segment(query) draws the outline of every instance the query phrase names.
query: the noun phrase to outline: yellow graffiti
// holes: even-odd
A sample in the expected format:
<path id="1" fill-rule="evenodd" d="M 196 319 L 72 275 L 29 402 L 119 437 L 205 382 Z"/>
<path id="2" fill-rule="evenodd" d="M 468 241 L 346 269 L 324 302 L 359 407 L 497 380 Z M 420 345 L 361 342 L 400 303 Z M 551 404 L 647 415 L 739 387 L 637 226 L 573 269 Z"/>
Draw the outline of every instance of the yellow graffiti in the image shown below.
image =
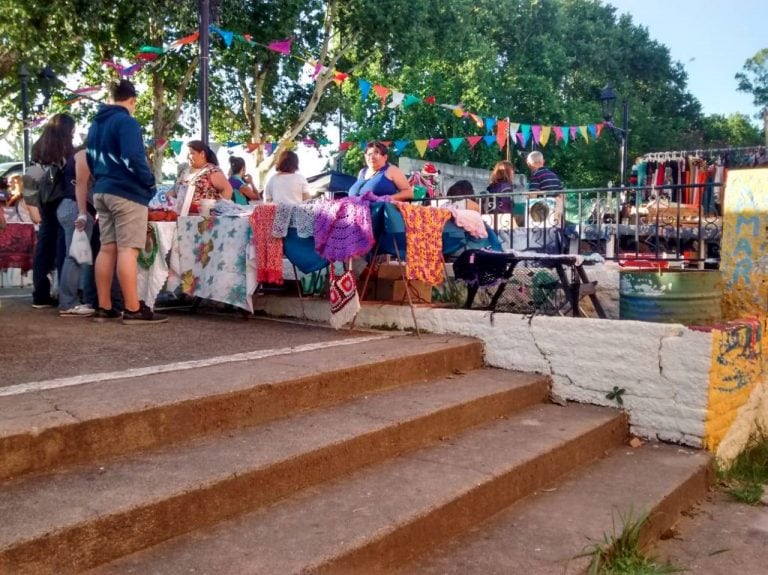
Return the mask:
<path id="1" fill-rule="evenodd" d="M 765 314 L 768 301 L 768 168 L 731 170 L 728 174 L 724 196 L 723 219 L 723 230 L 720 267 L 725 283 L 723 302 L 723 315 L 726 320 Z"/>
<path id="2" fill-rule="evenodd" d="M 764 321 L 756 318 L 732 322 L 725 326 L 712 330 L 713 350 L 709 374 L 708 405 L 705 427 L 704 443 L 706 448 L 714 452 L 729 430 L 738 414 L 738 409 L 747 402 L 755 386 L 761 382 L 764 376 L 763 353 L 766 344 L 763 340 Z"/>

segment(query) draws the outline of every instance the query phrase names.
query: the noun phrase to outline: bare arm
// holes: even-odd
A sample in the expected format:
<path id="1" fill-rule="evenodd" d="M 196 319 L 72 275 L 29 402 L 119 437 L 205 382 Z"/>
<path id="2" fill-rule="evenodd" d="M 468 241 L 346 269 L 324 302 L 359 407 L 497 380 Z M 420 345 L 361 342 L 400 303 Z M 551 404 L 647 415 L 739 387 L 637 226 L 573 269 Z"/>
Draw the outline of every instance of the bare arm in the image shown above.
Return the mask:
<path id="1" fill-rule="evenodd" d="M 81 150 L 75 154 L 75 164 L 76 180 L 75 184 L 76 200 L 78 211 L 78 217 L 76 221 L 76 228 L 81 230 L 85 229 L 87 220 L 87 200 L 91 177 L 91 172 L 87 163 L 86 150 Z"/>
<path id="2" fill-rule="evenodd" d="M 399 201 L 413 199 L 414 197 L 413 189 L 408 182 L 404 173 L 397 166 L 390 166 L 384 176 L 391 180 L 396 187 L 398 191 L 390 197 L 392 200 Z"/>
<path id="3" fill-rule="evenodd" d="M 250 174 L 246 174 L 244 177 L 245 184 L 238 189 L 247 199 L 251 200 L 256 201 L 260 199 L 260 194 L 256 186 L 254 185 L 252 176 Z"/>
<path id="4" fill-rule="evenodd" d="M 232 187 L 224 173 L 220 171 L 217 171 L 212 174 L 210 179 L 211 183 L 219 192 L 222 198 L 229 200 L 231 200 L 233 193 Z"/>

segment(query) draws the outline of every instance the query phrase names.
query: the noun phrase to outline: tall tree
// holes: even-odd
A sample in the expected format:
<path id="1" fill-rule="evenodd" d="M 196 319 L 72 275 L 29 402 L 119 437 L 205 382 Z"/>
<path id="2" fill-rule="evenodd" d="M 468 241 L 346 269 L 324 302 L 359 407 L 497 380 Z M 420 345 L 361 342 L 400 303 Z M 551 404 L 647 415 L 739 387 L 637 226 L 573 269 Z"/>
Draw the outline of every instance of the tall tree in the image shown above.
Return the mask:
<path id="1" fill-rule="evenodd" d="M 761 114 L 764 124 L 765 145 L 768 146 L 768 47 L 761 50 L 745 62 L 742 72 L 736 73 L 735 78 L 739 81 L 738 89 L 752 94 L 754 105 L 761 108 Z"/>

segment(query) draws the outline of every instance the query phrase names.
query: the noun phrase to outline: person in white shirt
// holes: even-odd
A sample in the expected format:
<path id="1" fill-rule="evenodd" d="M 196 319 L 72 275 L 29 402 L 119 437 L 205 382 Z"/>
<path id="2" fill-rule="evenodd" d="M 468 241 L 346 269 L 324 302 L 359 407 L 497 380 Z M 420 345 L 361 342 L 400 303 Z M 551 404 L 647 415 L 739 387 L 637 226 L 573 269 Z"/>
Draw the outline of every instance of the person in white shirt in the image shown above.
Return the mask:
<path id="1" fill-rule="evenodd" d="M 278 158 L 275 174 L 268 180 L 264 192 L 265 203 L 286 204 L 298 204 L 310 198 L 308 182 L 305 177 L 298 173 L 299 159 L 295 152 L 285 149 Z"/>

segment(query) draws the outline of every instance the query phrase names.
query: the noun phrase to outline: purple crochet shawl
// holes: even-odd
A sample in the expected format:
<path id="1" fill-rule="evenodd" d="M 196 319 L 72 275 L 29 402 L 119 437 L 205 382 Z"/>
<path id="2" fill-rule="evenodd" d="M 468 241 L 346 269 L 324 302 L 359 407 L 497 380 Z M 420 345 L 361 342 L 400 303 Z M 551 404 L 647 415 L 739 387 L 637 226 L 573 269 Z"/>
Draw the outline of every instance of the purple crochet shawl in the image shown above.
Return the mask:
<path id="1" fill-rule="evenodd" d="M 320 203 L 315 213 L 315 225 L 314 229 L 315 249 L 317 253 L 326 259 L 333 261 L 343 261 L 355 256 L 367 254 L 374 244 L 370 207 L 369 201 L 364 198 L 353 197 Z"/>

